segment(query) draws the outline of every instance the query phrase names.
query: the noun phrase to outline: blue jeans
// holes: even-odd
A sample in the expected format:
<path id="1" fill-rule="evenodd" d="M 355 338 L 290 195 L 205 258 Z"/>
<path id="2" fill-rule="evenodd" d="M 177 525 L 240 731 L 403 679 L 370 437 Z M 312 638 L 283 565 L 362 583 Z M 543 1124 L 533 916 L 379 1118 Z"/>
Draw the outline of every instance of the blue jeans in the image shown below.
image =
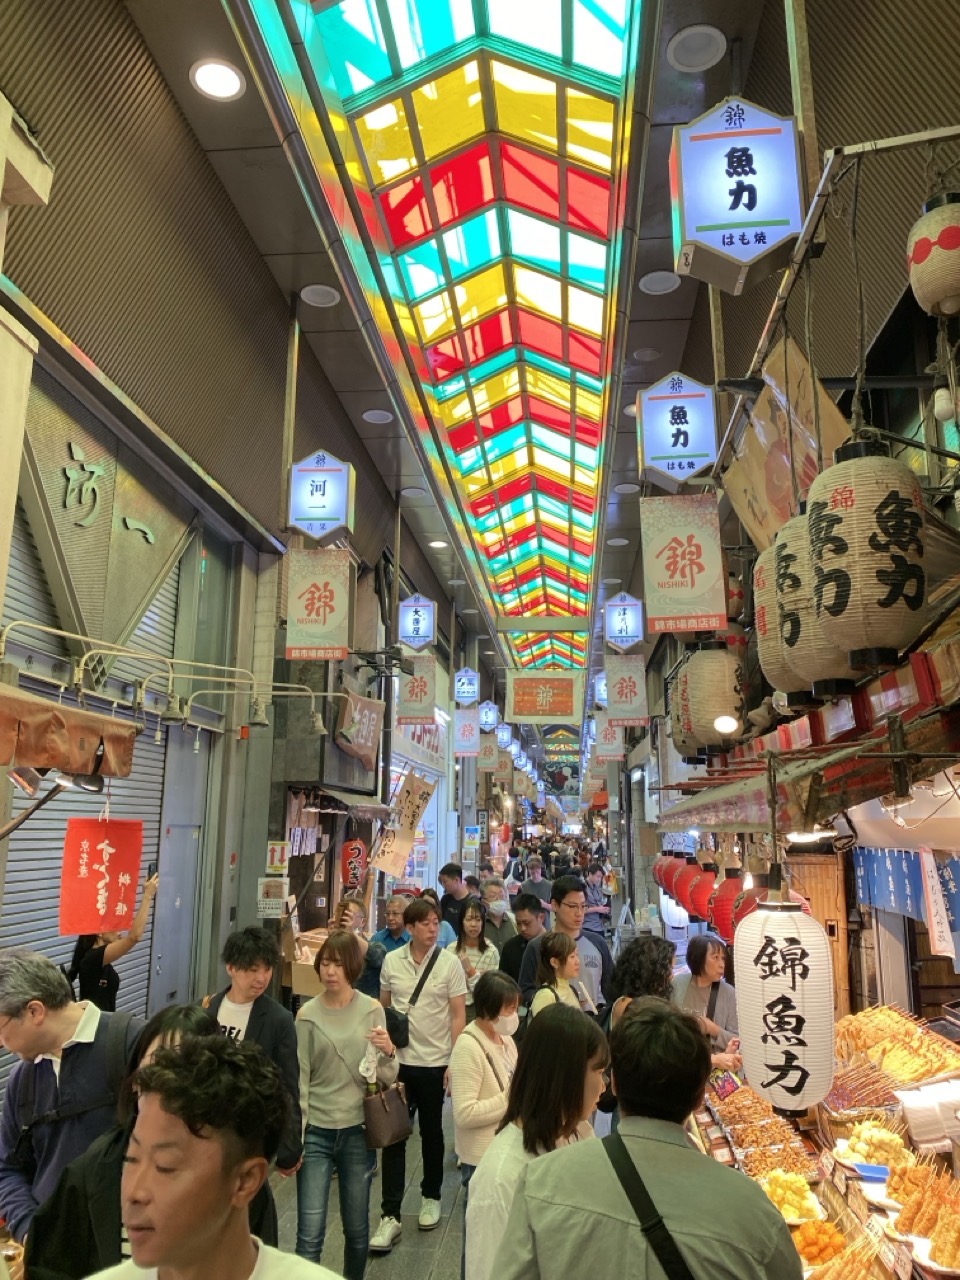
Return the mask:
<path id="1" fill-rule="evenodd" d="M 341 1220 L 345 1239 L 343 1273 L 347 1280 L 363 1280 L 368 1255 L 370 1182 L 375 1163 L 375 1153 L 367 1147 L 364 1127 L 360 1125 L 342 1129 L 324 1129 L 308 1124 L 304 1140 L 303 1163 L 297 1175 L 298 1209 L 296 1255 L 314 1262 L 320 1263 L 326 1231 L 328 1205 L 333 1169 L 337 1171 Z"/>

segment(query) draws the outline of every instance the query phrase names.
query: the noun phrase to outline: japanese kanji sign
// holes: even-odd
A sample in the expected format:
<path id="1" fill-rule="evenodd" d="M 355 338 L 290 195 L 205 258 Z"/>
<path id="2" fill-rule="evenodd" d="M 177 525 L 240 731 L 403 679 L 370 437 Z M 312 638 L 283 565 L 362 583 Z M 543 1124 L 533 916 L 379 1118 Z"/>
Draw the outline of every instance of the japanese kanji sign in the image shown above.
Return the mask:
<path id="1" fill-rule="evenodd" d="M 455 756 L 476 757 L 480 754 L 480 742 L 481 738 L 478 709 L 474 708 L 457 708 L 454 717 L 454 752 Z"/>
<path id="2" fill-rule="evenodd" d="M 498 754 L 498 745 L 494 734 L 481 732 L 479 752 L 477 759 L 477 768 L 479 772 L 494 772 L 497 766 Z"/>
<path id="3" fill-rule="evenodd" d="M 344 891 L 359 888 L 363 882 L 367 867 L 368 859 L 368 849 L 366 843 L 359 839 L 344 841 L 341 850 L 341 886 Z"/>
<path id="4" fill-rule="evenodd" d="M 512 726 L 506 723 L 501 723 L 496 730 L 497 746 L 505 750 L 510 747 L 512 738 Z"/>
<path id="5" fill-rule="evenodd" d="M 580 721 L 583 695 L 583 674 L 579 672 L 561 674 L 557 672 L 524 672 L 507 670 L 507 685 L 506 716 L 509 721 L 519 723 L 550 724 L 560 722 L 575 722 Z"/>
<path id="6" fill-rule="evenodd" d="M 353 572 L 349 553 L 345 549 L 295 549 L 288 552 L 286 658 L 291 659 L 324 660 L 344 659 L 349 653 L 351 584 Z"/>
<path id="7" fill-rule="evenodd" d="M 493 732 L 497 727 L 499 718 L 498 709 L 496 703 L 492 701 L 484 701 L 479 706 L 479 714 L 481 730 L 484 732 Z"/>
<path id="8" fill-rule="evenodd" d="M 399 676 L 399 693 L 397 705 L 397 721 L 398 725 L 432 724 L 435 719 L 436 691 L 436 659 L 432 655 L 416 657 L 412 661 L 413 673 L 408 675 L 403 673 Z"/>
<path id="9" fill-rule="evenodd" d="M 335 744 L 346 754 L 359 760 L 368 771 L 375 769 L 386 707 L 384 703 L 378 700 L 363 697 L 348 691 L 345 700 L 340 702 L 340 714 L 334 737 Z M 401 682 L 406 678 L 401 675 Z"/>
<path id="10" fill-rule="evenodd" d="M 479 673 L 466 667 L 455 672 L 454 681 L 455 702 L 464 706 L 469 706 L 476 702 L 479 696 Z"/>
<path id="11" fill-rule="evenodd" d="M 647 612 L 647 628 L 651 633 L 717 630 L 726 626 L 726 588 L 720 538 L 717 499 L 715 495 L 644 498 L 640 503 L 641 531 L 644 577 L 644 601 Z"/>
<path id="12" fill-rule="evenodd" d="M 294 465 L 291 472 L 289 516 L 289 525 L 315 538 L 325 537 L 342 528 L 352 532 L 354 524 L 355 494 L 355 472 L 351 465 L 324 451 L 317 451 Z"/>
<path id="13" fill-rule="evenodd" d="M 630 656 L 606 657 L 606 672 L 608 688 L 608 705 L 607 716 L 609 724 L 616 727 L 638 726 L 646 723 L 648 716 L 645 663 L 641 655 Z"/>
<path id="14" fill-rule="evenodd" d="M 262 919 L 271 918 L 281 919 L 284 914 L 284 908 L 286 900 L 289 895 L 289 878 L 272 876 L 257 879 L 258 895 L 257 916 Z"/>
<path id="15" fill-rule="evenodd" d="M 607 712 L 599 711 L 595 713 L 596 731 L 596 739 L 594 761 L 599 765 L 605 765 L 606 761 L 622 759 L 625 751 L 623 729 L 611 723 Z"/>
<path id="16" fill-rule="evenodd" d="M 936 857 L 930 848 L 921 848 L 919 854 L 923 877 L 923 885 L 925 908 L 924 916 L 927 924 L 932 955 L 947 956 L 956 960 L 956 944 L 951 931 L 951 923 Z"/>
<path id="17" fill-rule="evenodd" d="M 717 456 L 716 402 L 713 389 L 676 371 L 638 394 L 637 403 L 639 466 L 648 479 L 681 481 L 714 464 Z"/>
<path id="18" fill-rule="evenodd" d="M 513 757 L 509 750 L 498 749 L 498 757 L 496 767 L 494 771 L 494 781 L 503 786 L 511 783 L 513 775 Z"/>
<path id="19" fill-rule="evenodd" d="M 377 870 L 394 877 L 402 876 L 412 850 L 418 827 L 428 805 L 436 784 L 409 771 L 404 777 L 394 801 L 395 818 L 392 824 L 385 829 L 374 847 L 371 863 Z"/>
<path id="20" fill-rule="evenodd" d="M 709 112 L 686 125 L 675 127 L 670 157 L 670 176 L 676 269 L 678 274 L 696 277 L 738 296 L 747 284 L 785 265 L 803 222 L 800 161 L 796 120 L 773 114 L 741 98 L 728 98 Z"/>
<path id="21" fill-rule="evenodd" d="M 604 626 L 606 643 L 619 652 L 626 652 L 644 640 L 643 608 L 642 602 L 622 591 L 616 595 L 604 605 Z"/>
<path id="22" fill-rule="evenodd" d="M 415 593 L 399 605 L 399 638 L 401 643 L 417 651 L 430 647 L 436 642 L 436 603 Z"/>
<path id="23" fill-rule="evenodd" d="M 61 935 L 97 934 L 106 931 L 127 931 L 135 913 L 143 844 L 143 823 L 139 820 L 128 820 L 70 817 L 67 822 L 62 869 L 59 921 Z"/>

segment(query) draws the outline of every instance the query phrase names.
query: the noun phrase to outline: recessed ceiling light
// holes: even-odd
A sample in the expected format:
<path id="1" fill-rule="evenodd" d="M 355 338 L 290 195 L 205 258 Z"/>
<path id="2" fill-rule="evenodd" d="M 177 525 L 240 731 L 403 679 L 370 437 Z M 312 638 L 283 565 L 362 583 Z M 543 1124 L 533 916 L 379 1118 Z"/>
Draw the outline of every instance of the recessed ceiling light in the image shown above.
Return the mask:
<path id="1" fill-rule="evenodd" d="M 625 538 L 619 538 L 615 537 L 607 540 L 607 545 L 615 547 L 625 546 L 629 544 L 629 540 Z"/>
<path id="2" fill-rule="evenodd" d="M 683 73 L 692 74 L 704 71 L 716 65 L 726 53 L 727 43 L 724 33 L 712 25 L 696 24 L 681 29 L 669 41 L 666 52 L 668 61 L 675 69 Z"/>
<path id="3" fill-rule="evenodd" d="M 365 422 L 378 425 L 387 424 L 394 420 L 394 414 L 390 411 L 379 409 L 372 409 L 363 412 L 362 417 Z"/>
<path id="4" fill-rule="evenodd" d="M 221 59 L 201 59 L 190 68 L 189 79 L 196 90 L 204 96 L 221 101 L 232 101 L 242 96 L 246 88 L 246 81 L 241 71 L 231 63 Z"/>
<path id="5" fill-rule="evenodd" d="M 681 281 L 680 277 L 675 273 L 670 271 L 656 270 L 646 274 L 639 280 L 639 287 L 641 291 L 653 296 L 668 294 L 679 288 Z"/>
<path id="6" fill-rule="evenodd" d="M 452 579 L 448 581 L 448 585 L 452 587 L 458 587 L 466 585 L 466 581 L 462 579 Z"/>
<path id="7" fill-rule="evenodd" d="M 637 413 L 636 404 L 632 403 L 625 406 L 623 410 L 624 415 L 626 416 L 635 418 Z"/>
<path id="8" fill-rule="evenodd" d="M 464 615 L 475 615 L 480 611 L 476 608 L 465 608 L 460 611 Z"/>
<path id="9" fill-rule="evenodd" d="M 633 356 L 634 360 L 644 363 L 653 361 L 662 357 L 662 352 L 658 349 L 651 347 L 642 347 L 633 352 Z"/>
<path id="10" fill-rule="evenodd" d="M 319 308 L 328 308 L 337 305 L 341 299 L 341 295 L 338 290 L 330 286 L 321 284 L 309 284 L 302 287 L 300 291 L 300 298 L 307 305 Z"/>
<path id="11" fill-rule="evenodd" d="M 624 495 L 636 493 L 640 491 L 640 485 L 632 482 L 618 484 L 614 487 L 614 491 L 618 494 Z"/>
<path id="12" fill-rule="evenodd" d="M 448 544 L 446 541 L 440 540 L 433 540 L 428 543 L 428 547 L 435 549 L 443 549 L 447 548 Z"/>
<path id="13" fill-rule="evenodd" d="M 623 579 L 620 578 L 602 578 L 602 584 L 607 586 L 620 585 Z"/>
<path id="14" fill-rule="evenodd" d="M 421 487 L 412 486 L 402 488 L 400 491 L 401 496 L 410 497 L 414 497 L 425 496 L 427 491 Z"/>

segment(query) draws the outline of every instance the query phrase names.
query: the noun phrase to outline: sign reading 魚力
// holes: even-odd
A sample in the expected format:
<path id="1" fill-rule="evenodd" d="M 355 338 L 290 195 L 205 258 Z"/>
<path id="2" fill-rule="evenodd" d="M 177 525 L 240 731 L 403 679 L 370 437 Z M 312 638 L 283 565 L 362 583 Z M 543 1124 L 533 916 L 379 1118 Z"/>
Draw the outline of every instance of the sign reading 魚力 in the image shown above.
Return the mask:
<path id="1" fill-rule="evenodd" d="M 715 463 L 717 454 L 716 405 L 713 388 L 700 383 L 676 371 L 637 395 L 638 452 L 640 473 L 648 479 L 658 481 L 666 477 L 668 482 L 685 480 Z"/>

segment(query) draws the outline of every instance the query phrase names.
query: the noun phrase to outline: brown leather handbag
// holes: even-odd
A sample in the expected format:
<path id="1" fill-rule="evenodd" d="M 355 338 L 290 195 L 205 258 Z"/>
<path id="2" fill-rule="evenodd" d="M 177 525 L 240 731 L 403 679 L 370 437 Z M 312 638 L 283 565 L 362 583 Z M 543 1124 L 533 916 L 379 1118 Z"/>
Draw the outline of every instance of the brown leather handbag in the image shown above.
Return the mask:
<path id="1" fill-rule="evenodd" d="M 380 1086 L 373 1092 L 366 1095 L 363 1100 L 365 1129 L 367 1146 L 371 1149 L 381 1149 L 405 1140 L 411 1136 L 413 1128 L 403 1084 L 399 1082 L 389 1086 Z"/>

